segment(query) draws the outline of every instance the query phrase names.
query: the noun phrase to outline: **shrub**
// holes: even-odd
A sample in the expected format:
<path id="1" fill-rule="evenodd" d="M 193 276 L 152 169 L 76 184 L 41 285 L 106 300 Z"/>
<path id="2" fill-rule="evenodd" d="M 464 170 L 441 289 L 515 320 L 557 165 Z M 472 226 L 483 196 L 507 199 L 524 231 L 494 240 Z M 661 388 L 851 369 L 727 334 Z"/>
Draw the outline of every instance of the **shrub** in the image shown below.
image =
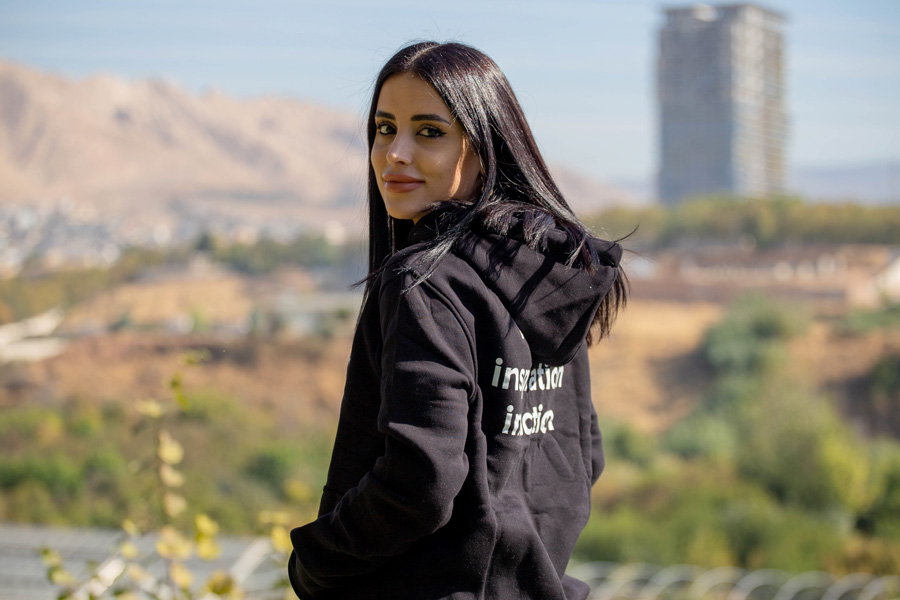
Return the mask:
<path id="1" fill-rule="evenodd" d="M 857 529 L 868 535 L 874 535 L 900 542 L 900 446 L 892 442 L 883 441 L 873 446 L 871 454 L 872 472 L 869 483 L 872 496 L 870 504 L 861 512 L 857 521 Z"/>
<path id="2" fill-rule="evenodd" d="M 838 332 L 847 335 L 863 335 L 874 330 L 889 328 L 900 328 L 900 303 L 896 303 L 872 310 L 859 309 L 851 312 L 838 321 L 835 328 Z"/>
<path id="3" fill-rule="evenodd" d="M 4 519 L 19 522 L 50 523 L 61 524 L 66 522 L 48 490 L 42 483 L 35 481 L 24 481 L 19 484 L 4 491 L 5 505 L 5 512 Z"/>
<path id="4" fill-rule="evenodd" d="M 30 443 L 36 439 L 41 440 L 40 430 L 45 427 L 48 420 L 55 420 L 55 424 L 62 421 L 59 415 L 48 409 L 38 406 L 23 406 L 10 409 L 4 409 L 0 415 L 0 448 L 4 454 Z"/>
<path id="5" fill-rule="evenodd" d="M 842 532 L 825 518 L 811 515 L 802 510 L 783 508 L 762 496 L 753 496 L 732 502 L 724 512 L 721 519 L 722 527 L 740 566 L 750 569 L 771 568 L 799 571 L 819 569 L 829 557 L 840 550 L 842 543 Z"/>
<path id="6" fill-rule="evenodd" d="M 281 494 L 287 479 L 297 462 L 297 454 L 296 450 L 285 445 L 278 444 L 267 447 L 257 453 L 250 460 L 246 466 L 245 470 L 248 474 L 265 483 L 275 492 Z"/>
<path id="7" fill-rule="evenodd" d="M 705 355 L 709 363 L 720 373 L 758 373 L 767 372 L 784 360 L 784 351 L 781 344 L 801 332 L 808 326 L 808 317 L 799 308 L 774 302 L 759 296 L 749 296 L 738 301 L 722 321 L 708 330 L 705 342 Z"/>
<path id="8" fill-rule="evenodd" d="M 616 425 L 609 425 L 604 428 L 604 451 L 611 457 L 628 461 L 639 466 L 645 467 L 649 465 L 655 453 L 653 439 L 626 423 Z"/>
<path id="9" fill-rule="evenodd" d="M 710 461 L 724 461 L 733 459 L 736 453 L 736 436 L 733 426 L 723 418 L 702 414 L 686 418 L 678 423 L 663 436 L 662 448 L 666 451 L 688 459 L 700 459 Z"/>
<path id="10" fill-rule="evenodd" d="M 78 495 L 83 489 L 83 482 L 80 469 L 76 466 L 70 458 L 60 455 L 53 455 L 46 457 L 4 458 L 0 460 L 0 489 L 8 490 L 16 487 L 26 482 L 32 482 L 44 487 L 53 497 L 61 499 Z"/>
<path id="11" fill-rule="evenodd" d="M 96 450 L 90 454 L 84 462 L 83 467 L 84 478 L 91 490 L 97 493 L 115 498 L 118 487 L 129 474 L 125 460 L 119 452 L 112 448 L 107 447 Z"/>
<path id="12" fill-rule="evenodd" d="M 738 468 L 742 475 L 761 484 L 782 502 L 794 504 L 816 511 L 853 511 L 865 504 L 868 469 L 868 461 L 862 444 L 845 424 L 841 422 L 833 408 L 827 401 L 812 395 L 787 381 L 773 381 L 756 401 L 745 406 L 738 424 Z"/>

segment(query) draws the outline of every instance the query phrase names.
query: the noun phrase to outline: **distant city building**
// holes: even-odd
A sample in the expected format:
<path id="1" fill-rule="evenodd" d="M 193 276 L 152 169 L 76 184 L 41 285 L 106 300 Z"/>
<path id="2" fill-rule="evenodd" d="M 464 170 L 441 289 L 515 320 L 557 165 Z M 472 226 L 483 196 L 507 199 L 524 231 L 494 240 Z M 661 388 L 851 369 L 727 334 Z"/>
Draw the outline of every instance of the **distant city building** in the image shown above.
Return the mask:
<path id="1" fill-rule="evenodd" d="M 688 7 L 664 9 L 665 22 L 660 32 L 657 80 L 659 111 L 659 154 L 658 197 L 663 204 L 673 204 L 690 197 L 720 193 L 756 197 L 770 196 L 782 192 L 785 176 L 785 154 L 787 126 L 784 92 L 784 43 L 781 29 L 784 15 L 753 4 L 714 5 L 698 4 Z"/>

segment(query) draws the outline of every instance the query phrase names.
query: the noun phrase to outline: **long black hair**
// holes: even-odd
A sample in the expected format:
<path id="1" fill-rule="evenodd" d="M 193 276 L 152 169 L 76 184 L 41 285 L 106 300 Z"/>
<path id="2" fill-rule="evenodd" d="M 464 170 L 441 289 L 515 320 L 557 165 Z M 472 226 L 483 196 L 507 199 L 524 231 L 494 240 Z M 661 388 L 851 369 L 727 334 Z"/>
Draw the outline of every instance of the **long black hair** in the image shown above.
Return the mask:
<path id="1" fill-rule="evenodd" d="M 534 248 L 541 246 L 546 233 L 555 228 L 562 228 L 573 242 L 569 263 L 578 268 L 590 269 L 601 263 L 592 245 L 585 243 L 593 234 L 575 215 L 556 186 L 542 157 L 517 99 L 505 76 L 493 60 L 479 50 L 460 43 L 419 42 L 403 48 L 387 61 L 376 79 L 367 124 L 368 149 L 370 153 L 376 137 L 375 114 L 382 87 L 387 79 L 397 74 L 409 74 L 419 77 L 435 89 L 464 131 L 481 164 L 482 184 L 480 192 L 468 202 L 450 201 L 438 234 L 419 256 L 413 286 L 427 279 L 440 261 L 466 231 L 477 224 L 505 236 L 514 222 L 523 221 L 526 244 Z M 366 296 L 387 258 L 401 246 L 413 222 L 393 219 L 387 213 L 371 162 L 368 171 L 369 247 L 369 275 L 366 281 Z M 626 280 L 620 266 L 618 276 L 595 316 L 588 343 L 607 335 L 613 320 L 626 301 Z"/>

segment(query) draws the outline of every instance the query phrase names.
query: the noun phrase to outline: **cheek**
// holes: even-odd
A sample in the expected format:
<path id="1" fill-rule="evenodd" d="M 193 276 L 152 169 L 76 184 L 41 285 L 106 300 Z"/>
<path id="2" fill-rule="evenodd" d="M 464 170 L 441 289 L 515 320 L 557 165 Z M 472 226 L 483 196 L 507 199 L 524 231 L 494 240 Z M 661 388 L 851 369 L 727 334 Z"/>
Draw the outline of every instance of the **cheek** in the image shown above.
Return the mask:
<path id="1" fill-rule="evenodd" d="M 375 170 L 376 176 L 380 174 L 381 170 L 379 166 L 383 164 L 384 158 L 384 153 L 379 150 L 377 145 L 373 145 L 370 151 L 370 163 Z"/>
<path id="2" fill-rule="evenodd" d="M 429 164 L 432 174 L 438 176 L 442 182 L 442 186 L 451 188 L 454 192 L 459 190 L 461 186 L 465 186 L 465 176 L 468 170 L 467 168 L 468 162 L 464 157 L 460 147 L 456 147 L 451 149 L 446 149 L 439 153 L 435 153 L 430 157 Z"/>
<path id="3" fill-rule="evenodd" d="M 433 175 L 438 177 L 445 182 L 449 182 L 454 179 L 459 166 L 455 157 L 449 156 L 442 156 L 433 159 L 430 162 L 429 168 Z"/>
<path id="4" fill-rule="evenodd" d="M 378 151 L 377 146 L 374 146 L 370 152 L 370 167 L 373 173 L 377 188 L 382 199 L 384 199 L 384 184 L 382 180 L 382 173 L 384 172 L 386 164 L 386 160 L 383 152 Z"/>

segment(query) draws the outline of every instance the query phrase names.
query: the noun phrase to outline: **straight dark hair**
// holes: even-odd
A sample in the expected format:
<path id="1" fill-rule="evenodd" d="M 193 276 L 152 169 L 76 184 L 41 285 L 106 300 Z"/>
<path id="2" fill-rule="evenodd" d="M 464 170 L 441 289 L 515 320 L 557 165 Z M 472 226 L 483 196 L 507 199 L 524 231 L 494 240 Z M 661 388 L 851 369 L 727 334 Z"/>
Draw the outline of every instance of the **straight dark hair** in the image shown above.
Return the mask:
<path id="1" fill-rule="evenodd" d="M 522 220 L 526 243 L 533 248 L 539 248 L 549 230 L 560 228 L 569 236 L 572 250 L 568 262 L 572 267 L 591 270 L 610 261 L 598 255 L 593 245 L 585 242 L 594 235 L 575 215 L 555 184 L 541 155 L 518 101 L 505 76 L 495 62 L 479 50 L 460 43 L 429 42 L 416 43 L 403 48 L 387 61 L 376 79 L 367 124 L 368 149 L 370 153 L 376 137 L 375 114 L 381 90 L 386 80 L 397 74 L 411 74 L 427 82 L 439 95 L 460 124 L 480 161 L 482 170 L 482 189 L 472 199 L 449 199 L 442 203 L 441 224 L 437 235 L 420 254 L 412 287 L 429 278 L 438 264 L 465 232 L 477 225 L 505 236 L 515 222 Z M 367 296 L 387 258 L 401 248 L 413 222 L 391 218 L 387 212 L 371 162 L 368 170 L 369 268 L 365 291 Z M 625 306 L 627 281 L 619 265 L 614 265 L 619 271 L 612 288 L 600 305 L 587 338 L 589 344 L 607 335 L 618 311 Z"/>

